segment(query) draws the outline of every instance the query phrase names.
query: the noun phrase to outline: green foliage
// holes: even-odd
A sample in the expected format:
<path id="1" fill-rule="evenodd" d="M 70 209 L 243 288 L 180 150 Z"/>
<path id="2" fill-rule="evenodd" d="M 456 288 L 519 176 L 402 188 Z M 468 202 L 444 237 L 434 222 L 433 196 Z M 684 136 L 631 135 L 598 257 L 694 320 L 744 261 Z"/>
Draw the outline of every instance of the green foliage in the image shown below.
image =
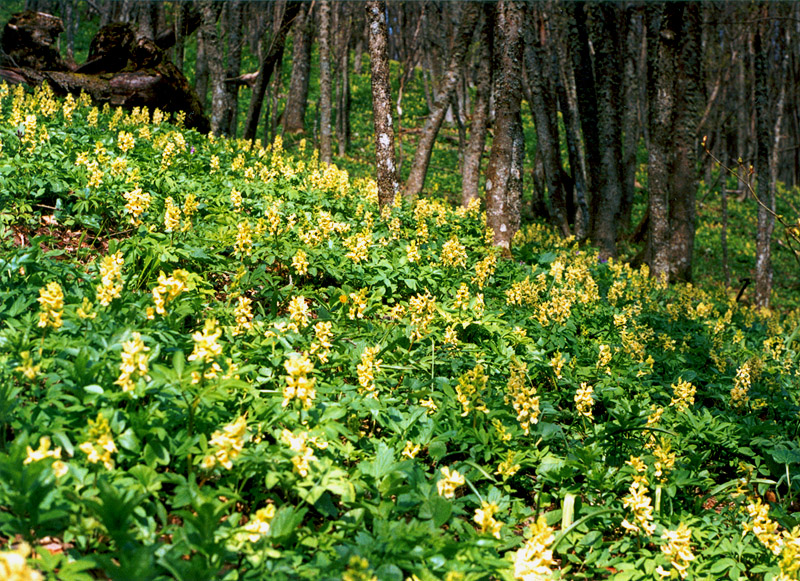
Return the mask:
<path id="1" fill-rule="evenodd" d="M 209 138 L 141 112 L 94 111 L 84 100 L 70 106 L 41 90 L 32 95 L 3 90 L 0 190 L 0 536 L 25 539 L 41 557 L 30 564 L 65 579 L 109 578 L 514 579 L 538 557 L 556 578 L 658 579 L 660 569 L 677 578 L 681 558 L 666 555 L 680 543 L 681 524 L 691 530 L 688 578 L 773 578 L 789 569 L 799 490 L 797 316 L 760 312 L 694 286 L 667 287 L 621 262 L 598 262 L 596 253 L 539 225 L 528 225 L 516 236 L 512 260 L 502 260 L 486 242 L 481 208 L 454 209 L 440 199 L 403 200 L 380 211 L 374 182 L 318 163 L 312 151 Z M 39 542 L 58 538 L 64 552 L 52 554 Z"/>

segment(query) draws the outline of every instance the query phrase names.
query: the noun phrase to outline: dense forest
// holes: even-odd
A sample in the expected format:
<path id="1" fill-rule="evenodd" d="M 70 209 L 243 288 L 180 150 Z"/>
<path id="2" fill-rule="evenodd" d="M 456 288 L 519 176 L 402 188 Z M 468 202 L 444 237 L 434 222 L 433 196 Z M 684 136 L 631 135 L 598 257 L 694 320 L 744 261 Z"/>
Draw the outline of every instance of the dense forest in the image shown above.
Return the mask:
<path id="1" fill-rule="evenodd" d="M 295 579 L 389 581 L 745 579 L 800 580 L 800 44 L 800 2 L 481 1 L 8 0 L 0 9 L 0 579 L 38 580 Z"/>

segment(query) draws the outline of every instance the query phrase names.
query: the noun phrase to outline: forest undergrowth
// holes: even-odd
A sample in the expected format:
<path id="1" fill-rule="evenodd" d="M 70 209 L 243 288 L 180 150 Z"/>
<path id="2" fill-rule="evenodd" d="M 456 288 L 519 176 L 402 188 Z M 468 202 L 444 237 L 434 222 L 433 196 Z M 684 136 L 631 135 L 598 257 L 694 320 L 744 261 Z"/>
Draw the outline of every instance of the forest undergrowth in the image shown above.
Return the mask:
<path id="1" fill-rule="evenodd" d="M 0 447 L 0 571 L 62 579 L 575 579 L 797 579 L 800 569 L 799 314 L 785 309 L 759 310 L 713 284 L 667 286 L 620 260 L 599 261 L 593 248 L 560 237 L 548 226 L 530 222 L 516 235 L 511 260 L 501 258 L 487 241 L 481 205 L 454 207 L 441 184 L 439 194 L 378 208 L 376 186 L 367 173 L 320 165 L 312 145 L 234 141 L 198 134 L 157 111 L 98 109 L 85 99 L 56 99 L 45 89 L 30 93 L 2 86 L 0 108 Z M 714 237 L 700 230 L 697 241 L 714 249 Z"/>

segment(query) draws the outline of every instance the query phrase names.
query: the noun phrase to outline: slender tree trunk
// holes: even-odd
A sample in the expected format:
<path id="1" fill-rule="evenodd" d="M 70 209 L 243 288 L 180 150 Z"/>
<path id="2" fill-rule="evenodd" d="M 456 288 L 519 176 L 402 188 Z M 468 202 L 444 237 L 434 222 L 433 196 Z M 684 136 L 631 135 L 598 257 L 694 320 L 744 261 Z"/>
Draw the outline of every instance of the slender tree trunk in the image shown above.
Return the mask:
<path id="1" fill-rule="evenodd" d="M 243 38 L 242 37 L 243 6 L 241 0 L 232 0 L 226 4 L 227 20 L 225 29 L 227 34 L 227 58 L 224 78 L 231 79 L 238 77 L 241 71 Z M 223 114 L 222 129 L 227 136 L 235 137 L 237 128 L 239 83 L 225 83 L 225 102 Z"/>
<path id="2" fill-rule="evenodd" d="M 480 5 L 470 2 L 463 5 L 460 23 L 453 39 L 450 61 L 446 72 L 439 88 L 431 110 L 424 125 L 416 150 L 410 173 L 405 185 L 404 194 L 408 196 L 416 196 L 422 192 L 435 140 L 447 110 L 451 103 L 453 93 L 459 80 L 462 63 L 480 13 Z"/>
<path id="3" fill-rule="evenodd" d="M 545 15 L 539 10 L 529 10 L 525 38 L 525 67 L 528 74 L 529 104 L 535 125 L 537 137 L 537 146 L 541 151 L 542 159 L 549 196 L 549 218 L 565 237 L 570 234 L 565 186 L 562 181 L 563 170 L 560 158 L 560 148 L 557 119 L 557 110 L 553 84 L 547 80 L 551 77 L 545 67 L 549 60 L 545 45 L 547 41 Z"/>
<path id="4" fill-rule="evenodd" d="M 150 0 L 142 1 L 139 7 L 138 22 L 139 26 L 138 35 L 145 38 L 150 40 L 154 40 L 158 22 L 158 3 L 154 2 Z"/>
<path id="5" fill-rule="evenodd" d="M 602 26 L 594 42 L 595 52 L 595 69 L 597 88 L 598 133 L 600 149 L 599 181 L 591 201 L 591 236 L 594 243 L 600 247 L 601 257 L 616 256 L 616 241 L 622 195 L 622 150 L 621 99 L 620 92 L 622 81 L 622 75 L 620 57 L 620 42 L 618 25 L 619 7 L 610 3 L 604 3 L 597 6 L 600 15 Z"/>
<path id="6" fill-rule="evenodd" d="M 478 80 L 470 129 L 470 133 L 464 156 L 462 167 L 462 203 L 465 207 L 474 199 L 478 198 L 479 187 L 480 165 L 485 145 L 488 124 L 489 100 L 492 83 L 491 69 L 493 54 L 493 34 L 494 6 L 486 2 L 483 6 L 483 17 L 478 39 Z"/>
<path id="7" fill-rule="evenodd" d="M 195 90 L 202 105 L 204 110 L 208 110 L 208 100 L 209 72 L 205 48 L 206 44 L 202 28 L 198 31 L 197 42 L 197 47 L 195 67 Z"/>
<path id="8" fill-rule="evenodd" d="M 698 128 L 703 106 L 702 100 L 703 88 L 700 39 L 701 35 L 700 8 L 698 2 L 686 2 L 684 6 L 684 14 L 680 33 L 679 58 L 676 79 L 676 100 L 674 128 L 672 137 L 674 154 L 669 193 L 670 279 L 688 281 L 692 279 L 693 252 L 695 232 L 695 201 L 698 184 Z"/>
<path id="9" fill-rule="evenodd" d="M 657 5 L 652 6 L 648 34 L 648 42 L 652 42 L 652 59 L 648 67 L 650 142 L 648 165 L 649 219 L 648 254 L 652 277 L 669 279 L 669 195 L 671 158 L 672 122 L 675 106 L 675 75 L 684 7 L 683 3 L 663 3 L 663 9 Z"/>
<path id="10" fill-rule="evenodd" d="M 520 160 L 524 152 L 524 140 L 522 136 L 520 107 L 521 101 L 521 81 L 523 50 L 522 38 L 524 13 L 522 3 L 508 0 L 501 0 L 497 5 L 494 34 L 497 44 L 495 55 L 495 100 L 496 114 L 494 139 L 486 174 L 486 213 L 487 227 L 493 234 L 493 243 L 510 256 L 511 243 L 514 235 L 519 228 L 522 179 Z"/>
<path id="11" fill-rule="evenodd" d="M 210 0 L 205 0 L 199 3 L 202 16 L 202 31 L 204 39 L 204 50 L 209 73 L 211 88 L 211 132 L 216 135 L 223 135 L 227 127 L 225 114 L 226 92 L 224 80 L 225 70 L 223 64 L 223 57 L 217 30 L 217 19 L 219 15 L 215 9 L 214 3 Z"/>
<path id="12" fill-rule="evenodd" d="M 329 0 L 321 0 L 319 8 L 319 47 L 320 69 L 320 160 L 326 164 L 332 163 L 332 126 L 331 122 L 332 90 L 331 56 L 330 41 L 331 6 Z"/>
<path id="13" fill-rule="evenodd" d="M 351 101 L 349 56 L 350 52 L 351 28 L 353 24 L 352 4 L 342 2 L 339 6 L 339 42 L 337 54 L 339 80 L 337 84 L 337 107 L 336 128 L 338 151 L 340 157 L 344 156 L 349 148 L 351 136 L 350 115 Z"/>
<path id="14" fill-rule="evenodd" d="M 269 82 L 276 65 L 280 67 L 280 60 L 283 54 L 285 40 L 292 23 L 301 6 L 301 2 L 297 0 L 290 0 L 285 6 L 280 24 L 269 45 L 264 44 L 264 48 L 261 52 L 260 64 L 257 78 L 253 87 L 250 104 L 245 124 L 244 139 L 251 141 L 255 139 L 264 99 Z"/>
<path id="15" fill-rule="evenodd" d="M 631 214 L 636 192 L 635 183 L 637 164 L 637 153 L 640 134 L 639 111 L 640 77 L 637 65 L 639 61 L 639 56 L 644 39 L 643 28 L 643 9 L 638 6 L 631 6 L 626 9 L 626 24 L 625 55 L 623 81 L 623 116 L 622 123 L 624 135 L 623 152 L 623 195 L 620 214 L 620 231 L 628 231 L 631 226 Z"/>
<path id="16" fill-rule="evenodd" d="M 394 149 L 394 131 L 392 123 L 391 99 L 387 39 L 388 33 L 385 18 L 385 0 L 369 0 L 365 3 L 369 30 L 369 48 L 371 75 L 374 128 L 376 140 L 377 185 L 380 206 L 392 204 L 399 190 Z"/>
<path id="17" fill-rule="evenodd" d="M 292 70 L 288 95 L 284 111 L 283 122 L 283 129 L 285 133 L 302 133 L 306 130 L 304 123 L 309 87 L 309 79 L 314 22 L 311 5 L 304 3 L 298 13 L 293 30 Z"/>

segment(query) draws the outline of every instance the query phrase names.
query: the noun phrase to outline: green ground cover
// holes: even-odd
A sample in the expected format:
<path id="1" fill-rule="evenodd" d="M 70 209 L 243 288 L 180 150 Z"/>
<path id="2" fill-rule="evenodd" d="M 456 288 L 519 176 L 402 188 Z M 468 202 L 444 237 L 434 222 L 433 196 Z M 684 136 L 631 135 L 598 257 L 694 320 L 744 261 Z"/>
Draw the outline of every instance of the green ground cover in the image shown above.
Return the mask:
<path id="1" fill-rule="evenodd" d="M 665 286 L 621 262 L 599 262 L 593 249 L 560 239 L 548 227 L 528 223 L 514 240 L 513 260 L 502 260 L 486 242 L 481 208 L 457 209 L 444 201 L 453 191 L 380 210 L 373 180 L 318 163 L 310 145 L 255 144 L 210 138 L 145 112 L 99 111 L 88 103 L 3 88 L 0 116 L 0 534 L 5 547 L 0 566 L 12 566 L 27 544 L 34 552 L 26 565 L 58 579 L 514 579 L 595 579 L 718 578 L 789 579 L 798 577 L 800 460 L 798 406 L 797 314 L 757 310 L 710 286 Z"/>

